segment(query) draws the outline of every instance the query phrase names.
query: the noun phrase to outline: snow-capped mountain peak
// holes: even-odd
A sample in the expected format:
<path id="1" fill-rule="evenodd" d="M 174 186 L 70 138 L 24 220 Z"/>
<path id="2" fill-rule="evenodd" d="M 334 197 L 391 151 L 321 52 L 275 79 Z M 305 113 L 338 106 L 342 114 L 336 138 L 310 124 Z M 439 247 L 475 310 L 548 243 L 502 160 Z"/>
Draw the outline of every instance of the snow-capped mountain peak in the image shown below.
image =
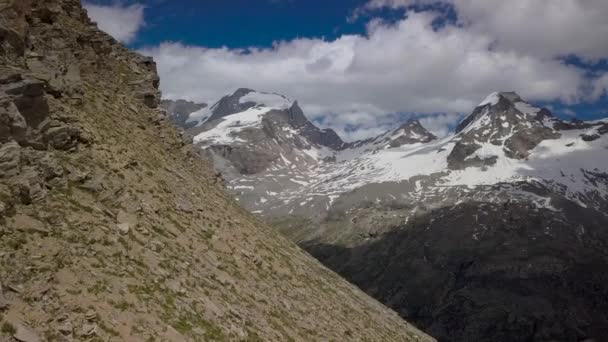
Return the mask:
<path id="1" fill-rule="evenodd" d="M 427 143 L 437 138 L 425 128 L 422 125 L 417 119 L 410 119 L 397 128 L 388 131 L 370 140 L 360 142 L 356 142 L 351 145 L 354 147 L 358 147 L 363 146 L 367 149 L 396 148 L 405 145 L 409 145 L 419 143 Z"/>
<path id="2" fill-rule="evenodd" d="M 502 98 L 513 103 L 522 102 L 521 97 L 515 92 L 511 91 L 509 92 L 494 92 L 488 95 L 477 107 L 493 106 L 498 104 Z"/>

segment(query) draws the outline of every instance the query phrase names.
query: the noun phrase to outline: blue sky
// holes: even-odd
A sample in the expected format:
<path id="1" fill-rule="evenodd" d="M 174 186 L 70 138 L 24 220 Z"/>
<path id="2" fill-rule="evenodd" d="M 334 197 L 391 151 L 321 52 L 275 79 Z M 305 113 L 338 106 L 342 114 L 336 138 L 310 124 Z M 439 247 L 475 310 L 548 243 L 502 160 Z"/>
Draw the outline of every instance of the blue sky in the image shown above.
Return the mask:
<path id="1" fill-rule="evenodd" d="M 92 17 L 107 31 L 130 46 L 154 57 L 158 61 L 162 90 L 167 97 L 211 102 L 239 87 L 248 87 L 263 91 L 282 93 L 300 101 L 307 115 L 322 125 L 333 128 L 350 140 L 374 135 L 413 115 L 426 119 L 422 123 L 443 134 L 490 92 L 513 89 L 532 102 L 549 107 L 557 115 L 565 118 L 596 119 L 608 116 L 608 100 L 604 94 L 608 84 L 608 48 L 604 37 L 608 36 L 608 2 L 600 0 L 513 0 L 508 3 L 500 0 L 348 0 L 332 1 L 310 0 L 171 0 L 127 1 L 91 0 L 86 3 Z"/>

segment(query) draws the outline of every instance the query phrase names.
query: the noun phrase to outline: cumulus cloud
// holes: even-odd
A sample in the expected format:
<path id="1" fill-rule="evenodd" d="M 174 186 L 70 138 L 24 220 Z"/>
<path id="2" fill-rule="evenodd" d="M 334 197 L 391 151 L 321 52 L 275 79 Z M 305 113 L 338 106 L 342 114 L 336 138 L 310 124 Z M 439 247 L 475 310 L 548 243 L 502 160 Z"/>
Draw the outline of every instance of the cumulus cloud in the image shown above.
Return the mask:
<path id="1" fill-rule="evenodd" d="M 114 37 L 115 39 L 124 43 L 129 43 L 135 40 L 138 32 L 145 24 L 144 15 L 144 6 L 140 4 L 134 4 L 129 6 L 125 6 L 118 4 L 107 6 L 97 5 L 85 2 L 84 6 L 87 10 L 90 18 L 98 24 L 99 28 Z"/>
<path id="2" fill-rule="evenodd" d="M 455 9 L 459 23 L 471 31 L 488 34 L 496 39 L 496 47 L 507 50 L 509 49 L 537 56 L 549 57 L 575 55 L 591 61 L 608 58 L 608 45 L 605 40 L 608 35 L 608 0 L 482 0 L 370 0 L 363 9 L 371 10 L 385 7 L 392 8 L 405 8 L 417 5 L 441 4 L 451 6 Z"/>
<path id="3" fill-rule="evenodd" d="M 435 114 L 427 115 L 419 119 L 420 123 L 429 131 L 435 135 L 439 137 L 443 137 L 447 135 L 451 131 L 455 128 L 455 124 L 459 122 L 464 118 L 464 114 L 460 113 L 442 113 L 440 114 Z"/>
<path id="4" fill-rule="evenodd" d="M 608 73 L 604 73 L 595 79 L 592 86 L 592 98 L 596 99 L 600 98 L 600 97 L 608 94 Z"/>
<path id="5" fill-rule="evenodd" d="M 433 27 L 433 23 L 442 13 L 430 11 L 418 12 L 410 11 L 403 19 L 391 24 L 378 19 L 370 21 L 365 35 L 344 35 L 335 40 L 305 39 L 277 42 L 271 48 L 231 49 L 226 48 L 212 49 L 169 42 L 141 51 L 157 59 L 162 80 L 161 86 L 166 97 L 212 102 L 239 87 L 247 87 L 263 91 L 280 92 L 298 100 L 308 116 L 326 127 L 334 128 L 349 139 L 362 138 L 380 133 L 389 124 L 395 125 L 396 113 L 469 113 L 489 92 L 500 90 L 515 90 L 525 99 L 574 103 L 587 96 L 592 85 L 584 69 L 564 63 L 561 59 L 517 47 L 498 48 L 495 34 L 461 24 Z M 460 118 L 455 114 L 440 116 L 432 115 L 422 123 L 431 126 L 439 136 Z M 602 55 L 600 49 L 594 50 L 581 44 L 576 51 L 586 51 L 589 58 Z M 511 15 L 512 11 L 501 11 L 503 15 Z M 392 0 L 397 5 L 400 0 Z"/>

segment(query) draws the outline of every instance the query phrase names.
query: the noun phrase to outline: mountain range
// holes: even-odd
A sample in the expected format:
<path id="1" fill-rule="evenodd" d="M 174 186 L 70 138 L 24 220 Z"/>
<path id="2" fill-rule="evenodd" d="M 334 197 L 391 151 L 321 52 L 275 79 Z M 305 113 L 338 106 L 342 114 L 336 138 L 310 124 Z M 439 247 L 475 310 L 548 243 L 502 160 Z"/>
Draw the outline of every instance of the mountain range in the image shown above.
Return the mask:
<path id="1" fill-rule="evenodd" d="M 603 270 L 607 269 L 608 223 L 608 120 L 586 121 L 565 121 L 552 115 L 549 109 L 536 107 L 513 92 L 490 93 L 447 137 L 435 137 L 419 121 L 412 119 L 375 138 L 345 143 L 332 129 L 319 129 L 306 118 L 298 103 L 282 95 L 240 89 L 213 105 L 188 114 L 188 126 L 181 125 L 226 179 L 226 186 L 240 204 L 264 219 L 325 264 L 441 341 L 500 341 L 599 340 L 608 335 L 608 277 Z"/>

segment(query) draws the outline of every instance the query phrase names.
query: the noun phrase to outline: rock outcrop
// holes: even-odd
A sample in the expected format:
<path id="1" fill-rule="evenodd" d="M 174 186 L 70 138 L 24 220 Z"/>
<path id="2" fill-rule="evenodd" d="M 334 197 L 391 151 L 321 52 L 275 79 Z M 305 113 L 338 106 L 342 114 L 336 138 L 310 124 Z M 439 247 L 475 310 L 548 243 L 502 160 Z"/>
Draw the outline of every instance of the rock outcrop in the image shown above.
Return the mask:
<path id="1" fill-rule="evenodd" d="M 185 136 L 173 127 L 165 111 L 157 107 L 161 101 L 154 61 L 130 51 L 96 28 L 77 0 L 0 0 L 0 322 L 1 341 L 244 341 L 329 340 L 428 341 L 432 340 L 377 302 L 324 267 L 245 211 L 225 194 L 220 177 Z"/>

